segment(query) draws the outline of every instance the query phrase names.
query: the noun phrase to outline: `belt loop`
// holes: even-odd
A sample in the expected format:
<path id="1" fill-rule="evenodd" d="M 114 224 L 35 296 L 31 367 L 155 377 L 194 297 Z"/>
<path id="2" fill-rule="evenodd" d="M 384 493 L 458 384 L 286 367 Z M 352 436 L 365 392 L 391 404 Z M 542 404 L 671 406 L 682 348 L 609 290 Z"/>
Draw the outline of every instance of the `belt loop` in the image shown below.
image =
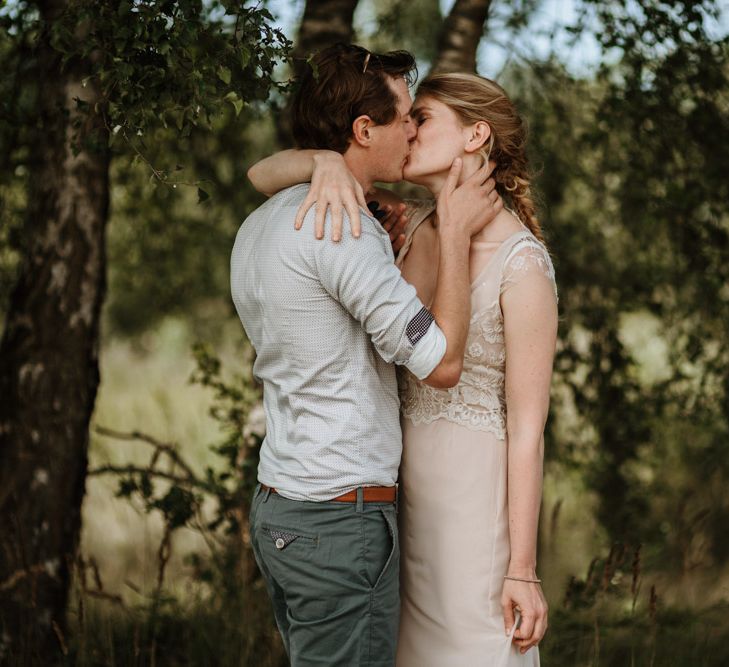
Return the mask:
<path id="1" fill-rule="evenodd" d="M 356 513 L 362 513 L 364 508 L 364 492 L 363 487 L 358 487 L 356 490 Z"/>
<path id="2" fill-rule="evenodd" d="M 265 503 L 267 502 L 269 497 L 271 493 L 271 487 L 269 487 L 267 486 L 265 490 L 264 495 L 262 502 Z"/>

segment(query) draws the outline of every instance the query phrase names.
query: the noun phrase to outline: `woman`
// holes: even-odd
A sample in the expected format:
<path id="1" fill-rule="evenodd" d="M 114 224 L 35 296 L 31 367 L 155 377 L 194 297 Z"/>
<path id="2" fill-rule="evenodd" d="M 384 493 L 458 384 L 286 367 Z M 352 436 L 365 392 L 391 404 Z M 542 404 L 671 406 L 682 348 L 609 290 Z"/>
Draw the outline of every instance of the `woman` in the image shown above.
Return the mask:
<path id="1" fill-rule="evenodd" d="M 510 667 L 539 665 L 537 644 L 546 630 L 546 604 L 536 572 L 536 539 L 542 480 L 543 437 L 557 328 L 557 303 L 553 268 L 543 242 L 530 195 L 523 124 L 505 92 L 495 82 L 469 74 L 441 74 L 429 76 L 420 87 L 410 115 L 419 128 L 403 176 L 437 196 L 456 157 L 463 160 L 462 179 L 467 178 L 487 160 L 494 160 L 496 186 L 509 205 L 471 241 L 472 313 L 463 372 L 458 386 L 447 390 L 430 388 L 405 371 L 400 377 L 403 424 L 403 454 L 401 468 L 401 620 L 397 664 L 402 667 L 482 665 Z M 280 178 L 284 161 L 312 178 L 310 203 L 317 199 L 319 234 L 325 206 L 361 200 L 361 194 L 333 155 L 317 162 L 308 154 L 289 151 L 261 162 L 249 172 L 254 185 L 265 191 Z M 413 284 L 425 305 L 432 301 L 437 279 L 438 236 L 434 200 L 409 204 L 406 237 L 397 259 L 405 279 Z M 375 196 L 382 202 L 387 192 L 378 191 Z M 316 184 L 326 182 L 328 195 Z M 388 197 L 388 204 L 394 208 L 398 200 Z M 325 165 L 315 171 L 314 162 Z"/>

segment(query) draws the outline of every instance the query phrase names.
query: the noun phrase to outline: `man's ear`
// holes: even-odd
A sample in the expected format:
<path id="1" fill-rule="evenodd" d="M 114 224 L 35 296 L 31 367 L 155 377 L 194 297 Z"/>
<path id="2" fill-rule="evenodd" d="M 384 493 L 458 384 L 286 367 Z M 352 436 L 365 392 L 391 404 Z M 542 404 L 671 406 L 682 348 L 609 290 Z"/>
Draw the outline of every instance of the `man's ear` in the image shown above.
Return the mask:
<path id="1" fill-rule="evenodd" d="M 364 147 L 369 146 L 372 140 L 372 130 L 374 123 L 370 117 L 366 115 L 361 115 L 354 120 L 352 126 L 352 140 L 359 145 Z"/>
<path id="2" fill-rule="evenodd" d="M 477 151 L 483 147 L 489 139 L 491 135 L 491 129 L 486 121 L 478 121 L 473 125 L 466 129 L 466 143 L 464 150 L 468 153 L 472 153 Z"/>

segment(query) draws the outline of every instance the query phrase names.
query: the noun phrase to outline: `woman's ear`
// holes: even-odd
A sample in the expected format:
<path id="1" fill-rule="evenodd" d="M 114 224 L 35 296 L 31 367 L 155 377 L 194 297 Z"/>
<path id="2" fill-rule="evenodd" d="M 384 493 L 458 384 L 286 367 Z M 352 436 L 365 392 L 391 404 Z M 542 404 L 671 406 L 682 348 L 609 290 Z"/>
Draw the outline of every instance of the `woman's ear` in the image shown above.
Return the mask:
<path id="1" fill-rule="evenodd" d="M 481 149 L 489 139 L 491 135 L 491 129 L 489 125 L 486 121 L 478 121 L 466 130 L 466 138 L 467 140 L 464 149 L 467 153 L 474 153 Z"/>
<path id="2" fill-rule="evenodd" d="M 362 115 L 353 120 L 352 129 L 353 140 L 358 144 L 362 146 L 369 146 L 372 139 L 372 134 L 371 130 L 374 124 L 371 118 L 366 115 Z"/>

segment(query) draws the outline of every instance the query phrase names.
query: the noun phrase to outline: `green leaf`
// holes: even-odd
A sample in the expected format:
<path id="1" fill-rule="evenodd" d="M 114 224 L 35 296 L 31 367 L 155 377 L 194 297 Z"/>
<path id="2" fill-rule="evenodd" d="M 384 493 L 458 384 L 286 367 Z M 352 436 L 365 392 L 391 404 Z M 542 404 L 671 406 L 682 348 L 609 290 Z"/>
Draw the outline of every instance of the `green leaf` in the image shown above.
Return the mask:
<path id="1" fill-rule="evenodd" d="M 229 85 L 231 80 L 231 71 L 228 67 L 220 66 L 217 72 L 219 78 L 227 85 Z"/>
<path id="2" fill-rule="evenodd" d="M 242 46 L 240 54 L 240 61 L 241 69 L 245 69 L 248 65 L 250 61 L 251 55 L 250 51 L 246 48 Z"/>
<path id="3" fill-rule="evenodd" d="M 229 100 L 235 109 L 236 116 L 239 116 L 242 109 L 244 105 L 244 103 L 238 96 L 235 92 L 229 92 L 224 99 Z"/>

